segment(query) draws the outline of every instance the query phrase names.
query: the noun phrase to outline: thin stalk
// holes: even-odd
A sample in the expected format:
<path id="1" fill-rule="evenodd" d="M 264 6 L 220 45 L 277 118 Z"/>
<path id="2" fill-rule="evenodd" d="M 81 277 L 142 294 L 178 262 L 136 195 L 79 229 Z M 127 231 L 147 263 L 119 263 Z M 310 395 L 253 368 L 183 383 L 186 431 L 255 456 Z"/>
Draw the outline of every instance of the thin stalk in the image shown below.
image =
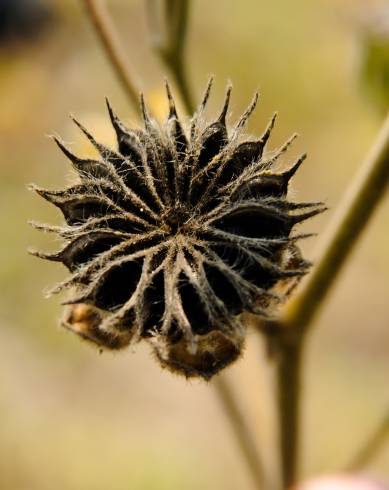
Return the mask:
<path id="1" fill-rule="evenodd" d="M 185 53 L 190 7 L 190 0 L 163 0 L 163 10 L 157 8 L 159 4 L 158 0 L 146 0 L 147 11 L 149 22 L 151 43 L 155 51 L 170 71 L 173 77 L 182 99 L 182 101 L 189 115 L 194 113 L 195 107 L 187 76 L 187 65 L 185 62 Z"/>
<path id="2" fill-rule="evenodd" d="M 287 307 L 283 321 L 289 327 L 304 331 L 308 328 L 330 290 L 377 206 L 387 189 L 389 180 L 389 115 L 388 115 L 371 150 L 345 195 L 336 213 L 322 242 L 317 263 L 307 280 L 301 293 Z"/>
<path id="3" fill-rule="evenodd" d="M 388 441 L 389 437 L 389 413 L 387 413 L 385 417 L 381 422 L 378 427 L 366 442 L 364 446 L 362 447 L 349 465 L 347 466 L 346 471 L 356 471 L 365 468 L 373 459 L 376 455 L 383 447 Z"/>
<path id="4" fill-rule="evenodd" d="M 298 455 L 298 438 L 300 426 L 300 420 L 299 416 L 301 395 L 301 350 L 302 344 L 298 342 L 286 344 L 280 349 L 277 367 L 278 382 L 277 389 L 277 398 L 279 410 L 279 420 L 281 459 L 281 488 L 285 489 L 297 481 Z"/>
<path id="5" fill-rule="evenodd" d="M 300 385 L 301 384 L 299 367 L 305 344 L 306 336 L 314 319 L 336 279 L 387 188 L 389 179 L 389 115 L 385 121 L 371 150 L 345 196 L 322 244 L 318 262 L 300 294 L 289 304 L 280 322 L 284 337 L 289 337 L 287 342 L 280 341 L 280 359 L 278 368 L 279 408 L 281 431 L 280 439 L 284 489 L 296 482 L 298 457 Z"/>
<path id="6" fill-rule="evenodd" d="M 267 489 L 268 487 L 265 483 L 264 469 L 261 463 L 261 459 L 254 439 L 252 433 L 248 427 L 237 403 L 236 398 L 233 393 L 229 384 L 225 378 L 219 376 L 215 382 L 215 386 L 224 410 L 230 422 L 239 447 L 244 456 L 249 471 L 252 477 L 256 489 Z"/>
<path id="7" fill-rule="evenodd" d="M 87 14 L 90 18 L 97 35 L 100 40 L 106 54 L 108 60 L 111 64 L 129 99 L 131 104 L 138 114 L 140 110 L 139 105 L 139 91 L 133 77 L 124 51 L 111 17 L 103 1 L 99 0 L 82 0 Z"/>

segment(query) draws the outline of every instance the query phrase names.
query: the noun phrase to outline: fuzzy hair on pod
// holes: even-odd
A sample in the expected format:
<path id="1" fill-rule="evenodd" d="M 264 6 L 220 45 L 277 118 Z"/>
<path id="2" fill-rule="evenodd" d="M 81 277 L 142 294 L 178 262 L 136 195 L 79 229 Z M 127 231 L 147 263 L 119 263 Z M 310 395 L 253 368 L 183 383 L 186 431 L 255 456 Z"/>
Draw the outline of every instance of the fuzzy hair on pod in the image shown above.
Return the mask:
<path id="1" fill-rule="evenodd" d="M 187 127 L 179 119 L 169 85 L 166 84 L 169 111 L 166 123 L 160 126 L 149 114 L 141 96 L 144 129 L 130 129 L 124 125 L 107 102 L 110 118 L 117 137 L 117 150 L 99 144 L 78 121 L 74 121 L 100 154 L 98 159 L 84 159 L 75 155 L 57 138 L 56 142 L 79 175 L 79 182 L 63 190 L 53 191 L 33 187 L 37 193 L 60 209 L 66 223 L 60 226 L 33 224 L 39 229 L 56 233 L 65 242 L 61 250 L 52 254 L 32 252 L 42 258 L 63 263 L 70 270 L 70 276 L 51 291 L 56 293 L 66 289 L 71 293 L 62 323 L 64 327 L 104 349 L 120 349 L 143 339 L 150 343 L 160 364 L 177 373 L 208 379 L 239 357 L 244 344 L 245 328 L 240 318 L 244 311 L 271 318 L 277 306 L 300 277 L 306 273 L 310 265 L 301 256 L 296 242 L 307 235 L 292 233 L 298 224 L 324 210 L 320 202 L 293 203 L 287 199 L 288 183 L 304 160 L 305 154 L 286 170 L 275 171 L 279 157 L 287 150 L 294 136 L 276 151 L 268 152 L 266 146 L 275 121 L 275 115 L 260 139 L 244 139 L 243 129 L 257 102 L 257 95 L 235 125 L 228 130 L 226 122 L 231 92 L 229 85 L 220 115 L 209 124 L 203 116 L 212 85 L 210 80 L 201 103 Z"/>

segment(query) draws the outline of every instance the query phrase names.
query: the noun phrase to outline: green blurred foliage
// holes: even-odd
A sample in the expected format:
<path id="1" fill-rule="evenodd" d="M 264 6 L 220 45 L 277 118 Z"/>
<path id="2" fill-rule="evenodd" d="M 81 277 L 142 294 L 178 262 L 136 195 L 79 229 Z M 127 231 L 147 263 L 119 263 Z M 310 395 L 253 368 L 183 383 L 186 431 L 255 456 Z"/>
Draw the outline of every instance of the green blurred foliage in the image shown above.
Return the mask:
<path id="1" fill-rule="evenodd" d="M 364 88 L 379 110 L 385 115 L 389 107 L 389 5 L 384 3 L 370 11 L 365 11 L 366 14 L 360 22 L 360 64 L 361 80 Z"/>

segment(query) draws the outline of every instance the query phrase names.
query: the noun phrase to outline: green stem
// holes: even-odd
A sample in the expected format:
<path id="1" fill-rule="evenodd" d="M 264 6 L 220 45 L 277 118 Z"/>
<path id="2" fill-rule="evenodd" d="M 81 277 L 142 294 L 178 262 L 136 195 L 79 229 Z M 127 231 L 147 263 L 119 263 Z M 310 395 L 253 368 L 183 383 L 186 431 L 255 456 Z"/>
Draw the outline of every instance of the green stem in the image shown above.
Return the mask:
<path id="1" fill-rule="evenodd" d="M 288 327 L 304 331 L 308 328 L 330 290 L 377 206 L 387 189 L 389 178 L 389 115 L 385 121 L 371 150 L 357 175 L 345 195 L 323 241 L 318 262 L 309 277 L 302 292 L 290 303 L 283 320 Z"/>
<path id="2" fill-rule="evenodd" d="M 225 378 L 219 376 L 216 380 L 214 385 L 221 401 L 225 412 L 231 424 L 235 437 L 243 455 L 256 488 L 259 490 L 270 488 L 265 483 L 264 469 L 261 463 L 261 459 L 254 439 L 250 430 L 246 424 L 244 417 L 240 410 L 235 397 L 229 384 Z"/>
<path id="3" fill-rule="evenodd" d="M 150 27 L 150 35 L 153 48 L 172 74 L 174 80 L 181 95 L 184 106 L 190 116 L 194 113 L 195 107 L 186 72 L 185 53 L 190 5 L 190 0 L 165 0 L 163 12 L 158 12 L 157 0 L 148 0 L 146 4 Z"/>
<path id="4" fill-rule="evenodd" d="M 279 353 L 278 366 L 278 401 L 280 421 L 281 470 L 282 489 L 289 488 L 292 484 L 296 482 L 297 476 L 298 452 L 299 416 L 300 389 L 301 347 L 300 341 L 287 345 L 285 344 Z"/>
<path id="5" fill-rule="evenodd" d="M 308 278 L 302 291 L 288 306 L 280 323 L 282 334 L 292 338 L 292 342 L 281 342 L 278 369 L 279 408 L 281 432 L 280 439 L 284 488 L 296 482 L 298 457 L 299 421 L 299 414 L 301 374 L 300 364 L 307 333 L 315 316 L 318 312 L 362 232 L 372 215 L 387 188 L 389 179 L 389 115 L 385 121 L 375 143 L 356 177 L 345 196 L 323 242 L 320 257 L 312 273 Z"/>
<path id="6" fill-rule="evenodd" d="M 133 76 L 128 66 L 128 62 L 110 15 L 104 3 L 100 0 L 82 0 L 84 4 L 86 12 L 91 20 L 97 35 L 100 40 L 106 54 L 108 60 L 111 64 L 129 99 L 131 104 L 138 114 L 140 113 L 139 98 L 139 91 L 133 79 Z"/>

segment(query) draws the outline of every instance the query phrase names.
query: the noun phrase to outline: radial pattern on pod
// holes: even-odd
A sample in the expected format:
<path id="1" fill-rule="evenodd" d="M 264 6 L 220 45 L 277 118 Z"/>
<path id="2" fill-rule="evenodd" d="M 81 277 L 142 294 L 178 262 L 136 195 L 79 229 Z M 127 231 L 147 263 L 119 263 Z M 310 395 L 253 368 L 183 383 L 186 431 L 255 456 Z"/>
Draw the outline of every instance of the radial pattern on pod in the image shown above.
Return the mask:
<path id="1" fill-rule="evenodd" d="M 37 193 L 60 209 L 66 222 L 60 226 L 33 224 L 39 229 L 56 233 L 66 243 L 59 252 L 51 254 L 32 252 L 45 259 L 61 262 L 70 270 L 70 276 L 51 291 L 70 290 L 62 325 L 101 348 L 120 349 L 143 339 L 150 343 L 161 365 L 188 377 L 199 376 L 208 379 L 237 358 L 243 350 L 245 330 L 241 317 L 244 311 L 271 318 L 278 303 L 282 302 L 298 279 L 308 271 L 310 265 L 302 258 L 296 243 L 306 235 L 294 233 L 296 225 L 324 210 L 318 202 L 293 203 L 287 199 L 289 182 L 305 158 L 305 154 L 286 169 L 277 170 L 279 158 L 288 148 L 294 136 L 277 150 L 270 152 L 265 149 L 275 121 L 274 115 L 260 139 L 248 138 L 243 134 L 244 127 L 257 102 L 258 95 L 231 129 L 226 124 L 231 91 L 229 86 L 220 115 L 211 124 L 206 121 L 204 113 L 212 85 L 210 81 L 197 112 L 186 125 L 180 121 L 170 89 L 167 84 L 169 111 L 166 123 L 161 126 L 150 115 L 141 97 L 144 129 L 129 129 L 121 122 L 108 103 L 109 114 L 117 137 L 117 149 L 113 150 L 99 143 L 79 122 L 74 121 L 99 152 L 99 159 L 84 159 L 74 155 L 59 139 L 55 140 L 79 175 L 79 182 L 63 190 L 51 191 L 33 186 Z"/>

